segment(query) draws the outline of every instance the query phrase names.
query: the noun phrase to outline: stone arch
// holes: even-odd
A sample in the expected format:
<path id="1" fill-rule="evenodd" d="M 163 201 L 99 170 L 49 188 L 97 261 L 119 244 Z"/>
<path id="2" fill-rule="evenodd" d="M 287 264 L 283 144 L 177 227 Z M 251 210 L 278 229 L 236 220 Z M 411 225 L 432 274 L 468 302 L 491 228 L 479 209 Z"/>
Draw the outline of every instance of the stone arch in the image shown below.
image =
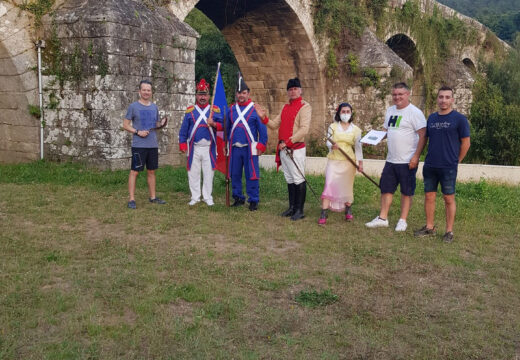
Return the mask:
<path id="1" fill-rule="evenodd" d="M 476 69 L 475 63 L 468 57 L 466 57 L 462 59 L 462 63 L 469 69 L 472 74 L 476 73 L 477 70 Z"/>
<path id="2" fill-rule="evenodd" d="M 397 33 L 387 37 L 386 44 L 413 69 L 413 75 L 412 94 L 411 101 L 417 106 L 424 109 L 425 95 L 425 84 L 424 77 L 423 62 L 416 46 L 416 42 L 407 34 L 401 33 Z"/>
<path id="3" fill-rule="evenodd" d="M 223 0 L 178 1 L 170 6 L 172 11 L 182 19 L 195 7 L 202 11 L 221 31 L 234 53 L 248 85 L 251 89 L 254 100 L 267 106 L 272 117 L 279 114 L 283 105 L 287 101 L 286 84 L 288 79 L 297 76 L 301 80 L 305 99 L 310 102 L 313 108 L 313 121 L 311 133 L 320 135 L 325 119 L 326 94 L 323 76 L 317 54 L 317 47 L 312 28 L 312 19 L 305 18 L 312 13 L 302 2 L 294 0 L 254 0 L 230 2 Z M 270 134 L 270 145 L 277 140 L 274 134 Z"/>
<path id="4" fill-rule="evenodd" d="M 0 5 L 0 162 L 12 163 L 24 161 L 31 161 L 39 158 L 40 141 L 39 134 L 39 120 L 29 115 L 28 105 L 38 105 L 37 90 L 37 76 L 32 68 L 37 62 L 34 46 L 28 31 L 30 20 L 13 5 L 3 2 Z"/>

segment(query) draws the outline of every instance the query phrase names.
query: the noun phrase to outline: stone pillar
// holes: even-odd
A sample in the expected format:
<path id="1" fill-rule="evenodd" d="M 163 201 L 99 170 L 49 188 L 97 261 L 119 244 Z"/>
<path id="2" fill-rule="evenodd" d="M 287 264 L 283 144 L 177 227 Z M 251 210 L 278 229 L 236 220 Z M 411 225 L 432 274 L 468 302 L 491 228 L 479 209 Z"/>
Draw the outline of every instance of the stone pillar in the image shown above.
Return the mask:
<path id="1" fill-rule="evenodd" d="M 181 161 L 178 145 L 178 133 L 182 116 L 186 105 L 193 102 L 194 88 L 194 65 L 197 33 L 163 8 L 149 8 L 141 2 L 130 0 L 108 0 L 101 2 L 93 0 L 69 0 L 53 14 L 44 18 L 44 25 L 47 47 L 44 59 L 45 69 L 45 106 L 46 127 L 45 136 L 46 152 L 50 159 L 84 161 L 100 168 L 128 168 L 130 163 L 131 134 L 122 130 L 122 124 L 128 105 L 137 99 L 138 84 L 143 79 L 152 80 L 154 93 L 153 101 L 157 104 L 162 115 L 169 116 L 168 127 L 159 131 L 159 142 L 160 164 L 178 165 Z"/>
<path id="2" fill-rule="evenodd" d="M 33 67 L 36 63 L 36 50 L 30 35 L 31 20 L 14 5 L 7 2 L 0 2 L 0 162 L 7 163 L 12 163 L 35 160 L 39 158 L 39 118 L 29 114 L 29 105 L 34 106 L 34 110 L 38 110 L 37 85 L 37 77 Z"/>

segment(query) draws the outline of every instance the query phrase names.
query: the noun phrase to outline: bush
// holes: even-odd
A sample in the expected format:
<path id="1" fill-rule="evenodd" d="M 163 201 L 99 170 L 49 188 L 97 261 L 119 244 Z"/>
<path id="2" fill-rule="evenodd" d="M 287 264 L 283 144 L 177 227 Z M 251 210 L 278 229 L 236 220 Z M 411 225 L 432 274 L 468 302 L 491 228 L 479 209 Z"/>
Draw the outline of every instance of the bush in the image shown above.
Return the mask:
<path id="1" fill-rule="evenodd" d="M 493 164 L 508 165 L 520 165 L 520 66 L 520 43 L 515 43 L 517 48 L 511 50 L 507 58 L 503 61 L 495 61 L 488 64 L 486 68 L 487 77 L 478 77 L 473 90 L 473 101 L 470 113 L 470 119 L 472 130 L 472 144 L 468 156 L 471 161 Z"/>

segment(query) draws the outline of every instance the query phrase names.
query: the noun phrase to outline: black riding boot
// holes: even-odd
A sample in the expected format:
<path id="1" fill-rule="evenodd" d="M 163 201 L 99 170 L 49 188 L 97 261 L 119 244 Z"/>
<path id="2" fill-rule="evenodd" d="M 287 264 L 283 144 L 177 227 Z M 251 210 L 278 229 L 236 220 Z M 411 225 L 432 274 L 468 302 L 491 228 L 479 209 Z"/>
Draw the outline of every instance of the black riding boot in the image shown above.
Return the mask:
<path id="1" fill-rule="evenodd" d="M 296 185 L 296 191 L 295 210 L 294 214 L 291 216 L 291 220 L 295 221 L 298 220 L 302 219 L 305 217 L 304 212 L 304 206 L 306 195 L 306 182 L 303 182 L 303 183 Z"/>
<path id="2" fill-rule="evenodd" d="M 235 207 L 244 205 L 245 201 L 245 200 L 238 197 L 233 197 L 235 201 L 234 202 L 231 206 L 231 207 Z"/>
<path id="3" fill-rule="evenodd" d="M 292 184 L 287 184 L 288 188 L 289 202 L 289 208 L 280 215 L 283 217 L 288 217 L 293 215 L 295 210 L 295 196 L 296 186 L 293 182 Z"/>

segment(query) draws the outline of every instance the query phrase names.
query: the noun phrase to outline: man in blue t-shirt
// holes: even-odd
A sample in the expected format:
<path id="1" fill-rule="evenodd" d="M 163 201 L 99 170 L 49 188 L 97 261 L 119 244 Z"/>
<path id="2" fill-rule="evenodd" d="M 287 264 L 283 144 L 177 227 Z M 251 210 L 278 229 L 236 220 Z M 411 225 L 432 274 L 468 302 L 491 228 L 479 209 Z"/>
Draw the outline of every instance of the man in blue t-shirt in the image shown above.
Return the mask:
<path id="1" fill-rule="evenodd" d="M 443 238 L 445 242 L 453 242 L 453 228 L 456 210 L 455 195 L 455 189 L 458 165 L 464 158 L 470 148 L 470 128 L 467 118 L 453 109 L 454 98 L 453 91 L 450 87 L 444 86 L 438 90 L 437 101 L 439 111 L 430 115 L 427 121 L 427 127 L 426 136 L 428 140 L 428 149 L 423 169 L 425 200 L 426 225 L 414 232 L 414 236 L 424 236 L 433 235 L 437 232 L 434 225 L 435 207 L 435 202 L 438 185 L 440 182 L 446 209 L 446 231 Z"/>
<path id="2" fill-rule="evenodd" d="M 135 195 L 136 181 L 137 177 L 140 171 L 144 170 L 145 164 L 147 169 L 147 179 L 149 191 L 149 202 L 157 204 L 165 204 L 165 201 L 156 197 L 155 190 L 156 180 L 155 171 L 158 167 L 158 145 L 156 132 L 155 130 L 164 126 L 166 122 L 166 118 L 159 122 L 159 112 L 157 106 L 151 101 L 152 95 L 152 85 L 150 81 L 146 80 L 142 80 L 139 85 L 139 100 L 130 104 L 123 122 L 123 128 L 127 131 L 133 134 L 132 147 L 132 155 L 131 168 L 128 181 L 129 197 L 128 208 L 132 209 L 136 209 Z"/>

